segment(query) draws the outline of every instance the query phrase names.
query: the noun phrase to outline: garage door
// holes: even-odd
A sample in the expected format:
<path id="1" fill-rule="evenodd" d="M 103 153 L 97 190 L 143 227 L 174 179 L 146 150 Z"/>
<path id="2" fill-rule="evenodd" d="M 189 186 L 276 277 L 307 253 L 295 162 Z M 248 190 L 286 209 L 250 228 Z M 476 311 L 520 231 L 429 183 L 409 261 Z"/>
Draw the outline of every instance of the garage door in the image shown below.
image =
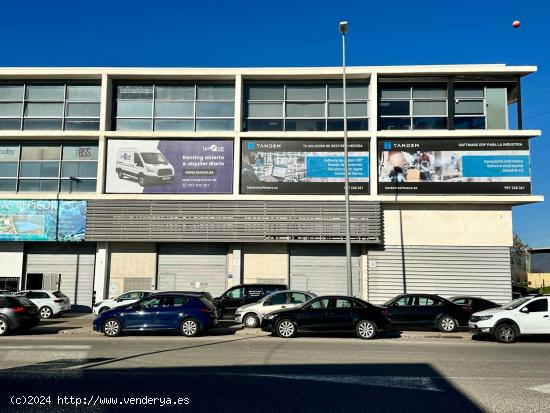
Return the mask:
<path id="1" fill-rule="evenodd" d="M 75 311 L 91 311 L 95 260 L 95 244 L 80 244 L 64 245 L 27 243 L 26 248 L 26 274 L 43 274 L 45 284 L 50 280 L 57 280 L 60 273 L 61 277 L 60 290 L 69 297 Z M 53 290 L 56 286 L 54 282 L 51 287 Z"/>
<path id="2" fill-rule="evenodd" d="M 319 295 L 332 294 L 347 295 L 347 279 L 345 245 L 291 245 L 290 252 L 290 288 L 311 291 Z M 361 297 L 360 272 L 360 248 L 357 246 L 352 246 L 352 275 L 353 295 Z"/>
<path id="3" fill-rule="evenodd" d="M 449 297 L 455 295 L 467 295 L 480 296 L 499 303 L 503 303 L 511 299 L 510 253 L 508 247 L 406 247 L 386 246 L 384 250 L 368 250 L 368 298 L 374 303 L 383 303 L 404 292 L 405 288 L 407 293 L 430 293 Z"/>
<path id="4" fill-rule="evenodd" d="M 227 244 L 197 244 L 175 243 L 173 244 L 160 244 L 158 251 L 158 290 L 209 291 L 215 298 L 226 290 Z"/>

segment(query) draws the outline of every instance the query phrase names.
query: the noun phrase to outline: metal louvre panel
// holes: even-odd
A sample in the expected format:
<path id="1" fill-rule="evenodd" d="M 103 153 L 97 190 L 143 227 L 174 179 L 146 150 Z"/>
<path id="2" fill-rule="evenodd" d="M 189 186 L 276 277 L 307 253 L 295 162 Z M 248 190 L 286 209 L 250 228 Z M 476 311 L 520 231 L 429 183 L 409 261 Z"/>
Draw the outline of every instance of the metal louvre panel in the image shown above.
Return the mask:
<path id="1" fill-rule="evenodd" d="M 86 244 L 64 245 L 57 245 L 52 243 L 47 245 L 37 244 L 28 244 L 26 251 L 26 273 L 41 273 L 47 275 L 56 274 L 61 274 L 61 286 L 60 290 L 70 298 L 74 310 L 81 311 L 91 311 L 95 261 L 95 245 Z"/>
<path id="2" fill-rule="evenodd" d="M 98 241 L 138 241 L 245 242 L 306 242 L 341 243 L 345 238 L 345 216 L 344 203 L 337 201 L 317 201 L 313 202 L 287 201 L 131 201 L 106 201 L 92 200 L 88 201 L 86 239 Z M 380 243 L 382 230 L 380 203 L 354 202 L 351 206 L 351 223 L 352 237 L 361 237 L 352 242 L 376 244 Z"/>
<path id="3" fill-rule="evenodd" d="M 511 300 L 510 250 L 506 247 L 446 247 L 418 246 L 401 248 L 397 246 L 386 246 L 384 250 L 368 250 L 368 299 L 374 303 L 384 303 L 395 296 L 404 292 L 403 269 L 406 275 L 405 281 L 407 293 L 434 293 L 446 297 L 457 295 L 470 295 L 483 297 L 501 303 Z M 402 258 L 403 254 L 405 258 L 404 269 Z"/>
<path id="4" fill-rule="evenodd" d="M 227 244 L 198 244 L 176 243 L 174 244 L 160 244 L 158 250 L 158 290 L 208 291 L 215 297 L 221 295 L 226 289 L 227 253 Z M 200 283 L 197 287 L 196 283 Z"/>
<path id="5" fill-rule="evenodd" d="M 345 245 L 290 245 L 290 288 L 300 290 L 311 291 L 319 295 L 347 295 L 347 282 Z M 361 297 L 360 258 L 360 250 L 358 246 L 352 246 L 352 257 L 353 295 Z"/>

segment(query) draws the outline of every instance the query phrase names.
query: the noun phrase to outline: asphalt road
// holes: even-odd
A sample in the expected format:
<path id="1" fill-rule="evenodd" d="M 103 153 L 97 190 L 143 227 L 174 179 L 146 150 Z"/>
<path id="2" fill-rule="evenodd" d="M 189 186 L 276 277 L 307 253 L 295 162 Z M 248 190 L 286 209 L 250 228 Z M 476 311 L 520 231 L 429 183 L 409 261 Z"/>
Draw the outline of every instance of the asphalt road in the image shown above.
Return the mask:
<path id="1" fill-rule="evenodd" d="M 172 335 L 134 335 L 110 339 L 97 334 L 85 336 L 66 336 L 55 334 L 35 334 L 31 336 L 13 336 L 0 338 L 0 412 L 31 412 L 181 411 L 198 412 L 421 412 L 550 412 L 550 342 L 542 340 L 505 345 L 489 341 L 473 341 L 468 339 L 388 338 L 365 342 L 353 337 L 331 335 L 300 337 L 292 339 L 234 334 L 189 338 Z M 25 396 L 44 396 L 29 399 L 40 404 L 20 404 Z M 141 398 L 131 405 L 124 398 Z M 116 405 L 100 405 L 108 399 Z"/>

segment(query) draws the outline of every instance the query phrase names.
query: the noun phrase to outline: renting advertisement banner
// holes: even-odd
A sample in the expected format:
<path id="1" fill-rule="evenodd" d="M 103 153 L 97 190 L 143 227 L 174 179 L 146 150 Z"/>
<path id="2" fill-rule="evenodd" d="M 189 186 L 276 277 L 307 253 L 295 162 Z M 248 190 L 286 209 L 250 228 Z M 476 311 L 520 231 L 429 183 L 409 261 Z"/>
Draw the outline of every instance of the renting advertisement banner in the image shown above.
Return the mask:
<path id="1" fill-rule="evenodd" d="M 469 139 L 380 139 L 378 143 L 379 194 L 531 194 L 529 144 L 527 139 Z"/>
<path id="2" fill-rule="evenodd" d="M 282 140 L 242 140 L 241 186 L 241 194 L 344 194 L 344 156 L 342 140 Z M 350 186 L 350 193 L 361 194 L 369 194 L 369 140 L 353 140 L 348 143 L 348 170 Z"/>
<path id="3" fill-rule="evenodd" d="M 83 241 L 85 237 L 87 201 L 28 200 L 1 200 L 0 205 L 0 241 Z"/>
<path id="4" fill-rule="evenodd" d="M 110 139 L 108 143 L 106 179 L 106 193 L 232 193 L 233 173 L 233 142 L 229 140 L 199 140 L 183 139 L 175 140 L 171 139 L 153 140 L 118 140 Z"/>

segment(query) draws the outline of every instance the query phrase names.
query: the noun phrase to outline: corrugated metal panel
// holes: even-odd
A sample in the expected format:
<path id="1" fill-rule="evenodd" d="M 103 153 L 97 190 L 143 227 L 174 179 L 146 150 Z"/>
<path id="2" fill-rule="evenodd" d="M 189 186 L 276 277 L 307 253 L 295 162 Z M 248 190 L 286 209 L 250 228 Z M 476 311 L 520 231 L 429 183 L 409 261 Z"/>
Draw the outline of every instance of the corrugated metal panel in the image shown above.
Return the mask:
<path id="1" fill-rule="evenodd" d="M 158 290 L 165 290 L 208 291 L 215 297 L 220 295 L 226 290 L 227 244 L 197 244 L 175 243 L 173 244 L 160 244 L 158 251 Z"/>
<path id="2" fill-rule="evenodd" d="M 41 273 L 46 275 L 61 274 L 61 291 L 65 293 L 70 299 L 74 310 L 79 311 L 91 311 L 93 288 L 95 257 L 95 245 L 85 244 L 61 245 L 52 243 L 47 245 L 41 244 L 28 244 L 26 248 L 26 273 Z"/>
<path id="3" fill-rule="evenodd" d="M 447 247 L 419 246 L 402 248 L 397 246 L 386 246 L 384 250 L 368 250 L 368 298 L 374 303 L 382 303 L 399 294 L 403 293 L 405 284 L 407 293 L 432 293 L 447 297 L 458 295 L 468 295 L 479 296 L 502 303 L 511 299 L 510 253 L 508 247 Z"/>
<path id="4" fill-rule="evenodd" d="M 311 291 L 319 295 L 332 294 L 343 295 L 347 295 L 347 279 L 345 246 L 341 245 L 291 245 L 290 252 L 290 288 L 300 290 Z M 360 297 L 361 295 L 360 270 L 360 251 L 358 246 L 352 246 L 352 274 L 353 278 L 352 283 L 354 295 Z"/>
<path id="5" fill-rule="evenodd" d="M 87 220 L 86 239 L 94 241 L 149 241 L 172 242 L 302 242 L 329 243 L 342 242 L 345 238 L 345 211 L 343 202 L 335 201 L 201 201 L 167 201 L 89 200 L 87 210 Z M 381 242 L 381 212 L 379 203 L 365 202 L 352 202 L 351 207 L 351 227 L 353 242 L 376 244 Z"/>

